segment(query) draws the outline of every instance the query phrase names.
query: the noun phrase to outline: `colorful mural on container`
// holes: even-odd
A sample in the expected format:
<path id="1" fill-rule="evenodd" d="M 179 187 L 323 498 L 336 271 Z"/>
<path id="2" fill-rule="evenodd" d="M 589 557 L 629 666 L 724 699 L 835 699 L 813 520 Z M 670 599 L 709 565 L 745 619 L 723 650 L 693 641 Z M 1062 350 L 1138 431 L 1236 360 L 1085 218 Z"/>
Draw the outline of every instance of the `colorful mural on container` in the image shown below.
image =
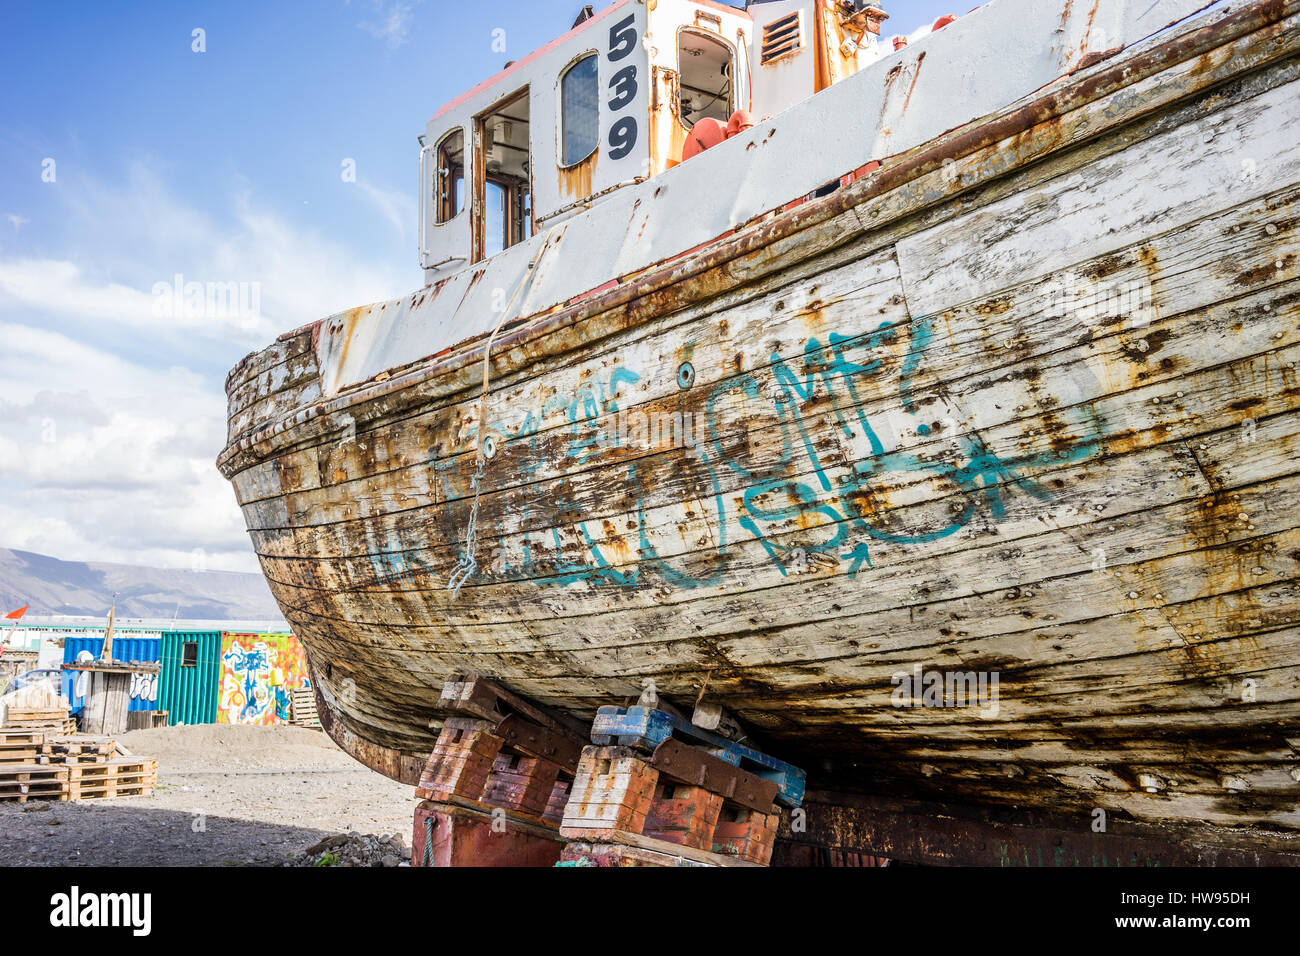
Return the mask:
<path id="1" fill-rule="evenodd" d="M 217 711 L 217 723 L 268 725 L 289 721 L 291 690 L 310 686 L 304 653 L 297 639 L 291 634 L 226 633 L 222 635 L 221 672 Z"/>

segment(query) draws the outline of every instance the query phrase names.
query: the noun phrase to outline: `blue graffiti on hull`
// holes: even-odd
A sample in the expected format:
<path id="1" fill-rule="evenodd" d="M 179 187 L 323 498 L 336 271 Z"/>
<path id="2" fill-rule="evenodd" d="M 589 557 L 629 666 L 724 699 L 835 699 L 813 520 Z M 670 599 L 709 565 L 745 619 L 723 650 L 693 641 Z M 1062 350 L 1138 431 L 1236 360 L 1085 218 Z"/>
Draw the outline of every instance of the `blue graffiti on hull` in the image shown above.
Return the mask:
<path id="1" fill-rule="evenodd" d="M 845 563 L 850 580 L 873 568 L 870 544 L 920 545 L 950 537 L 982 514 L 995 523 L 1008 516 L 1007 497 L 1017 490 L 1043 502 L 1053 495 L 1034 475 L 1044 469 L 1085 460 L 1099 454 L 1102 422 L 1086 400 L 1073 438 L 1058 440 L 1056 449 L 1000 456 L 976 430 L 959 436 L 955 424 L 944 436 L 951 442 L 947 457 L 898 447 L 904 433 L 932 442 L 933 424 L 919 419 L 934 397 L 923 396 L 920 375 L 935 338 L 932 318 L 920 316 L 906 325 L 886 323 L 860 334 L 808 338 L 792 357 L 772 349 L 766 385 L 752 374 L 735 375 L 710 386 L 703 398 L 698 447 L 690 441 L 672 457 L 681 486 L 695 489 L 685 502 L 688 520 L 702 522 L 709 541 L 690 548 L 689 570 L 660 554 L 647 527 L 647 511 L 671 503 L 653 494 L 643 475 L 661 456 L 637 456 L 625 463 L 625 486 L 634 502 L 636 549 L 632 555 L 605 520 L 605 534 L 592 531 L 581 502 L 551 495 L 543 506 L 552 521 L 534 522 L 540 499 L 525 489 L 515 513 L 523 530 L 516 535 L 512 560 L 506 528 L 497 522 L 493 578 L 527 578 L 541 584 L 634 587 L 653 577 L 674 588 L 717 587 L 739 555 L 728 529 L 738 529 L 760 546 L 755 559 L 785 575 L 808 555 L 822 555 L 822 565 Z M 618 413 L 623 388 L 643 380 L 638 372 L 618 366 L 583 383 L 571 396 L 553 395 L 536 409 L 525 412 L 516 428 L 493 427 L 499 443 L 522 442 L 521 454 L 513 455 L 527 481 L 547 462 L 539 439 L 543 423 L 558 412 L 564 416 L 563 463 L 574 470 L 597 463 L 596 455 L 623 440 L 623 432 L 602 429 L 599 420 Z M 962 499 L 958 509 L 920 529 L 893 528 L 894 511 L 873 505 L 873 495 L 905 475 L 954 492 Z M 435 572 L 392 532 L 384 546 L 370 553 L 377 583 L 400 581 L 415 570 Z M 464 527 L 467 512 L 463 459 L 452 458 L 429 463 L 442 501 L 458 502 L 448 527 Z M 888 393 L 890 361 L 903 427 L 894 421 L 894 447 L 889 447 L 865 411 L 868 398 Z M 733 423 L 774 417 L 773 441 L 758 455 Z M 549 528 L 544 532 L 527 530 L 535 523 Z"/>

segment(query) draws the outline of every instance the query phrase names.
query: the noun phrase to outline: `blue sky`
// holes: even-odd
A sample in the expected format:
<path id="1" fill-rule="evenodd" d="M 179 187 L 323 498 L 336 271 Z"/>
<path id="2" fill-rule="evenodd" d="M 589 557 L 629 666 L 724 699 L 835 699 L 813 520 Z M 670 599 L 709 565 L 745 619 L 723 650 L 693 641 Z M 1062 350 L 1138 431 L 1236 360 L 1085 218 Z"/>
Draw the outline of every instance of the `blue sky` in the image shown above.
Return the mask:
<path id="1" fill-rule="evenodd" d="M 314 0 L 110 3 L 6 0 L 0 18 L 0 544 L 77 560 L 113 560 L 177 567 L 257 569 L 232 492 L 212 465 L 225 440 L 224 374 L 237 360 L 283 331 L 349 307 L 403 294 L 422 284 L 416 261 L 417 136 L 438 106 L 567 29 L 583 4 L 575 0 L 475 3 Z M 258 315 L 220 319 L 158 314 L 156 287 L 179 275 L 189 281 L 257 283 Z M 904 32 L 973 3 L 888 2 L 888 32 Z M 506 53 L 491 49 L 495 29 L 506 30 Z M 195 52 L 193 30 L 203 29 L 204 52 Z M 343 179 L 344 163 L 354 164 L 355 182 Z"/>

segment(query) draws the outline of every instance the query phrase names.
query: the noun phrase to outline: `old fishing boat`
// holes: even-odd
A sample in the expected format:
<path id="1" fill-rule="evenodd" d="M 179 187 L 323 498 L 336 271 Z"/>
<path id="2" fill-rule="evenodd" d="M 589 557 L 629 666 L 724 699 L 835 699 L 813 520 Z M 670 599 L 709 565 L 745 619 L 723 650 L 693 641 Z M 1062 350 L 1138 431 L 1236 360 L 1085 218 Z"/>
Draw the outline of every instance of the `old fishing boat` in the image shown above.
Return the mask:
<path id="1" fill-rule="evenodd" d="M 740 9 L 703 0 L 619 0 L 437 111 L 421 138 L 420 290 L 322 319 L 245 358 L 228 376 L 229 438 L 218 465 L 233 484 L 269 586 L 308 652 L 327 729 L 358 760 L 413 783 L 438 734 L 438 690 L 452 673 L 484 674 L 535 703 L 581 718 L 653 688 L 679 706 L 715 700 L 772 751 L 807 768 L 811 787 L 1073 813 L 1085 829 L 1095 809 L 1176 829 L 1219 826 L 1280 838 L 1300 827 L 1300 434 L 1300 246 L 1300 1 L 1000 0 L 891 42 L 884 12 L 858 0 L 768 0 Z"/>

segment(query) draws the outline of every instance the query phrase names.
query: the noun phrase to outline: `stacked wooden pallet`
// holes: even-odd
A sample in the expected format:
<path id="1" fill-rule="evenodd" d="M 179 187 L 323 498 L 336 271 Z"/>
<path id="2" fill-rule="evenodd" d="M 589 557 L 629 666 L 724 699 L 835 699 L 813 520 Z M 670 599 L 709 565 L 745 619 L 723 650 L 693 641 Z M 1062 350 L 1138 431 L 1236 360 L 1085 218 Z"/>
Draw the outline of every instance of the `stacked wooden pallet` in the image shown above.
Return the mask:
<path id="1" fill-rule="evenodd" d="M 0 800 L 52 799 L 57 800 L 102 798 L 132 795 L 149 796 L 156 785 L 156 758 L 135 756 L 111 737 L 55 734 L 26 730 L 2 730 L 0 734 Z"/>
<path id="2" fill-rule="evenodd" d="M 68 798 L 73 799 L 108 798 L 120 796 L 150 796 L 156 784 L 156 759 L 130 756 L 118 756 L 102 762 L 68 764 Z"/>
<path id="3" fill-rule="evenodd" d="M 76 719 L 69 715 L 68 708 L 64 707 L 32 709 L 11 708 L 7 712 L 5 718 L 6 729 L 44 731 L 69 734 L 76 732 Z"/>
<path id="4" fill-rule="evenodd" d="M 0 766 L 8 764 L 36 764 L 42 751 L 45 734 L 39 730 L 0 729 Z"/>
<path id="5" fill-rule="evenodd" d="M 311 727 L 321 727 L 314 691 L 309 689 L 298 689 L 291 692 L 291 704 L 290 721 L 293 725 Z"/>
<path id="6" fill-rule="evenodd" d="M 47 735 L 41 745 L 38 763 L 52 763 L 71 764 L 87 762 L 94 763 L 107 761 L 118 754 L 118 745 L 112 737 L 88 735 Z"/>
<path id="7" fill-rule="evenodd" d="M 22 803 L 35 799 L 63 801 L 68 799 L 68 770 L 67 766 L 10 764 L 0 766 L 0 801 L 16 801 Z"/>

